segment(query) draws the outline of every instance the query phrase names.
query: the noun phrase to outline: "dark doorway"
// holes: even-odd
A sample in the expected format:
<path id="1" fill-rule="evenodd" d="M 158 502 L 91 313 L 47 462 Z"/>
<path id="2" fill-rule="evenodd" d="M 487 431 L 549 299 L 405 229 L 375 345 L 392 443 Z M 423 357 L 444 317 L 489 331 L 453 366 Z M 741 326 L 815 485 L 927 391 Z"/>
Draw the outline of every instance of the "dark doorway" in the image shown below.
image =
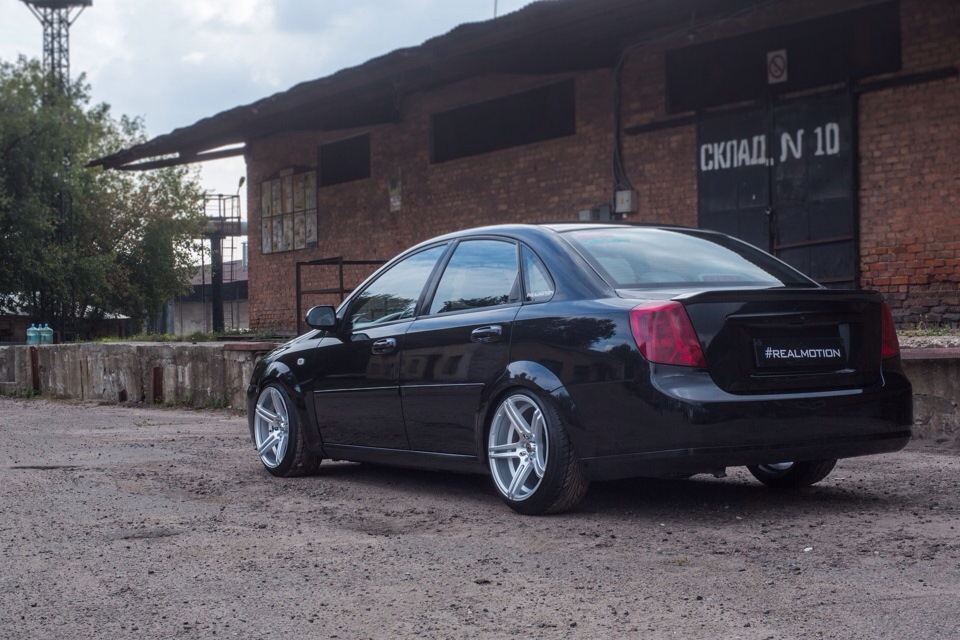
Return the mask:
<path id="1" fill-rule="evenodd" d="M 821 283 L 834 288 L 851 288 L 857 286 L 858 268 L 854 190 L 854 122 L 851 96 L 845 94 L 780 103 L 769 109 L 747 110 L 698 120 L 698 210 L 700 227 L 726 232 L 770 252 Z"/>

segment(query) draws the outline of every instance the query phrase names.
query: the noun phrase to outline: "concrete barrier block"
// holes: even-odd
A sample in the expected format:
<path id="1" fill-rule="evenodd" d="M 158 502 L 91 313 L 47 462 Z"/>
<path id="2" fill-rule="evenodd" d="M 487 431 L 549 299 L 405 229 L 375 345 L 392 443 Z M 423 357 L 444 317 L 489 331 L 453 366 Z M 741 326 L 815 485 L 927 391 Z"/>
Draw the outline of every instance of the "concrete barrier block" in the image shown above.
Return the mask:
<path id="1" fill-rule="evenodd" d="M 957 406 L 960 402 L 960 359 L 950 359 L 931 358 L 904 360 L 904 369 L 913 386 L 914 392 L 914 437 L 960 445 L 960 411 Z"/>
<path id="2" fill-rule="evenodd" d="M 81 385 L 83 398 L 115 402 L 141 401 L 143 393 L 142 385 L 143 375 L 142 366 L 136 352 L 128 345 L 120 343 L 80 344 L 81 371 L 82 375 Z"/>
<path id="3" fill-rule="evenodd" d="M 20 395 L 32 391 L 32 383 L 30 375 L 30 368 L 28 347 L 21 345 L 0 347 L 0 395 Z"/>
<path id="4" fill-rule="evenodd" d="M 84 394 L 84 374 L 83 359 L 81 353 L 81 344 L 71 344 L 67 345 L 45 345 L 37 346 L 39 365 L 40 393 L 62 397 L 88 399 Z"/>
<path id="5" fill-rule="evenodd" d="M 162 403 L 209 407 L 233 406 L 243 411 L 246 385 L 257 359 L 275 345 L 269 344 L 246 344 L 239 348 L 225 349 L 222 343 L 179 344 L 173 343 L 79 343 L 36 346 L 38 357 L 38 376 L 41 393 L 62 397 L 111 402 L 137 402 L 154 403 L 155 397 Z M 13 395 L 33 390 L 29 346 L 0 346 L 0 393 Z"/>
<path id="6" fill-rule="evenodd" d="M 16 381 L 15 373 L 15 348 L 11 346 L 0 347 L 0 383 L 10 383 Z"/>
<path id="7" fill-rule="evenodd" d="M 179 347 L 169 344 L 149 343 L 135 345 L 141 363 L 143 374 L 143 401 L 147 403 L 179 404 L 183 403 L 183 393 L 178 390 L 176 368 L 176 354 Z"/>
<path id="8" fill-rule="evenodd" d="M 249 352 L 224 351 L 225 366 L 225 388 L 230 394 L 229 401 L 231 406 L 238 408 L 245 408 L 246 387 L 250 379 L 256 359 L 254 355 Z"/>

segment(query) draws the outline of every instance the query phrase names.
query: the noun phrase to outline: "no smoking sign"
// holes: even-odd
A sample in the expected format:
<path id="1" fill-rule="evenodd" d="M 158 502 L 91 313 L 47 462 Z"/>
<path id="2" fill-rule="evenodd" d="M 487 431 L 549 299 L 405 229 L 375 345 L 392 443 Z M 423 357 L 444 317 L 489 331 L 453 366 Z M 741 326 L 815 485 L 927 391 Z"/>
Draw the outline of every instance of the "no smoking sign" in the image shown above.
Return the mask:
<path id="1" fill-rule="evenodd" d="M 788 77 L 787 72 L 787 49 L 782 49 L 773 51 L 767 52 L 767 76 L 768 84 L 776 84 L 786 82 Z"/>

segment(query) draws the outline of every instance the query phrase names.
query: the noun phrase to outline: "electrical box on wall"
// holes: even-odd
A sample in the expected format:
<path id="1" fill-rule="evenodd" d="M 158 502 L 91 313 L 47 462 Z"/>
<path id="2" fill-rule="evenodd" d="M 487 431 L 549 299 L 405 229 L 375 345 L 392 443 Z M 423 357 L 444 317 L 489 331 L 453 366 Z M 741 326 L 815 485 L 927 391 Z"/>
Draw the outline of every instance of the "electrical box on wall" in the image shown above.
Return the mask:
<path id="1" fill-rule="evenodd" d="M 612 211 L 610 204 L 602 204 L 590 209 L 582 210 L 578 212 L 578 220 L 581 222 L 608 222 L 620 220 L 622 216 L 615 215 Z"/>
<path id="2" fill-rule="evenodd" d="M 615 212 L 623 214 L 628 213 L 635 213 L 638 209 L 638 195 L 636 191 L 632 190 L 626 190 L 624 191 L 617 191 L 615 195 Z"/>

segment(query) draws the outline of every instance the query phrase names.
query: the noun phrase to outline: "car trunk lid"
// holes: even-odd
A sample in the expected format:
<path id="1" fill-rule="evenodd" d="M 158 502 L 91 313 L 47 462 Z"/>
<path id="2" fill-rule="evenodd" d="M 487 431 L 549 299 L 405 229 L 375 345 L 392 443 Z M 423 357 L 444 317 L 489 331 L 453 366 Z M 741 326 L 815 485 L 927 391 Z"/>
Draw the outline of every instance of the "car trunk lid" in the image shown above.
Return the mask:
<path id="1" fill-rule="evenodd" d="M 674 298 L 684 306 L 703 348 L 708 370 L 719 387 L 731 393 L 765 393 L 783 391 L 847 388 L 875 384 L 881 375 L 881 322 L 882 296 L 871 292 L 800 288 L 779 288 L 750 290 L 714 290 L 683 294 Z"/>

